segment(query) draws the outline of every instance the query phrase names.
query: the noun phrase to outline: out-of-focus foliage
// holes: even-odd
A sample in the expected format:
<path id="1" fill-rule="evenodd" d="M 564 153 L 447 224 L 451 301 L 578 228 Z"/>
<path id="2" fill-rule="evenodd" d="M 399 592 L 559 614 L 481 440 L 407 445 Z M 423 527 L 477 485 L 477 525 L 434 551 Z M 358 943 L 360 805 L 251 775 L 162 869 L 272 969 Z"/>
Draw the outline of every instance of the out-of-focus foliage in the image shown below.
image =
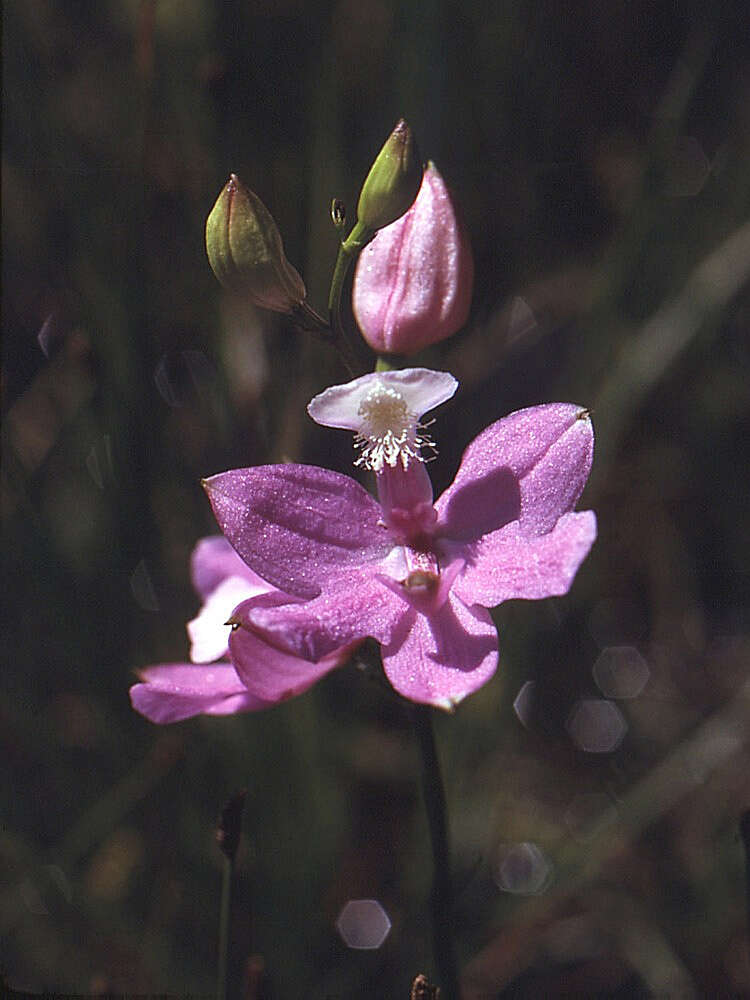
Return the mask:
<path id="1" fill-rule="evenodd" d="M 426 904 L 430 863 L 407 710 L 352 669 L 337 672 L 307 695 L 262 715 L 198 720 L 161 730 L 133 713 L 126 698 L 134 667 L 185 656 L 184 622 L 196 611 L 186 566 L 195 539 L 214 530 L 199 478 L 230 467 L 296 457 L 348 471 L 350 441 L 307 422 L 303 404 L 329 383 L 347 378 L 337 359 L 273 314 L 243 311 L 222 295 L 203 253 L 204 220 L 229 172 L 236 171 L 272 211 L 313 304 L 324 305 L 337 241 L 327 213 L 334 195 L 351 207 L 381 139 L 402 114 L 461 202 L 476 257 L 476 294 L 467 330 L 423 356 L 461 379 L 462 391 L 433 428 L 441 456 L 430 466 L 438 489 L 450 482 L 463 446 L 484 424 L 517 407 L 560 398 L 592 407 L 598 436 L 595 472 L 584 502 L 599 513 L 600 539 L 566 598 L 498 609 L 503 664 L 499 677 L 438 726 L 451 817 L 457 893 L 456 930 L 467 996 L 712 995 L 749 991 L 739 814 L 750 805 L 750 534 L 747 529 L 750 329 L 750 62 L 745 4 L 584 3 L 459 4 L 441 0 L 73 3 L 32 0 L 3 9 L 3 600 L 1 693 L 0 965 L 15 989 L 208 992 L 214 983 L 221 861 L 212 830 L 223 801 L 240 786 L 249 789 L 233 914 L 231 976 L 238 990 L 247 957 L 261 955 L 274 997 L 405 997 L 417 972 L 434 979 Z M 377 899 L 392 928 L 378 950 L 348 950 L 335 924 L 350 899 Z"/>

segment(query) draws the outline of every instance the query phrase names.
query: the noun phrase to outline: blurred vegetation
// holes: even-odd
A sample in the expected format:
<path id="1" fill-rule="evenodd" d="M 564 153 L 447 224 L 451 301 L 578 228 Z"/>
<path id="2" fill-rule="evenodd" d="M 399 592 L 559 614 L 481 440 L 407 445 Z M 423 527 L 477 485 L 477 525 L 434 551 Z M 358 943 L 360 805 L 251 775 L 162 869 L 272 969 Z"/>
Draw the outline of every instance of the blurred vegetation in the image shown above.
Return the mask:
<path id="1" fill-rule="evenodd" d="M 750 416 L 750 32 L 744 3 L 499 3 L 261 0 L 70 3 L 31 0 L 4 5 L 3 228 L 3 573 L 0 966 L 13 988 L 208 994 L 214 986 L 221 863 L 213 828 L 223 801 L 240 786 L 249 789 L 232 922 L 231 982 L 238 996 L 248 957 L 263 956 L 266 997 L 405 997 L 417 972 L 434 976 L 428 919 L 429 854 L 408 711 L 352 669 L 336 672 L 307 695 L 264 714 L 153 727 L 129 708 L 132 668 L 185 657 L 184 623 L 198 607 L 186 571 L 194 541 L 216 529 L 198 479 L 230 467 L 299 457 L 347 472 L 351 440 L 307 422 L 302 407 L 317 390 L 347 376 L 336 358 L 271 314 L 240 312 L 222 297 L 203 254 L 203 220 L 231 170 L 270 207 L 316 307 L 324 306 L 337 241 L 327 213 L 334 194 L 351 207 L 374 153 L 402 114 L 456 193 L 475 249 L 477 276 L 472 318 L 465 331 L 420 359 L 461 379 L 459 396 L 437 416 L 436 490 L 450 482 L 464 445 L 486 424 L 516 407 L 569 398 L 594 409 L 598 454 L 583 506 L 597 509 L 600 538 L 566 598 L 498 608 L 502 666 L 495 680 L 437 725 L 449 799 L 457 890 L 456 931 L 467 997 L 738 995 L 750 991 L 740 814 L 750 807 L 750 534 L 747 529 Z M 380 899 L 394 926 L 378 952 L 347 950 L 334 925 L 343 904 L 360 896 Z M 601 717 L 602 668 L 614 657 L 647 665 L 647 681 L 636 697 L 614 699 Z M 624 732 L 608 752 L 585 752 L 572 718 L 589 703 L 592 740 Z"/>

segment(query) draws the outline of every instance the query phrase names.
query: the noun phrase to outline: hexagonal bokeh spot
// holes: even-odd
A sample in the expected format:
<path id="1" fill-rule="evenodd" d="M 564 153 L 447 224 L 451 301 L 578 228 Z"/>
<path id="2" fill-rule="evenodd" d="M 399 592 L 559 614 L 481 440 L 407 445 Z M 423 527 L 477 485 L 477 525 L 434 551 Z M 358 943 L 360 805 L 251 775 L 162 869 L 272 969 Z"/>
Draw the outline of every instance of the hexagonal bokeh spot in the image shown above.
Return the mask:
<path id="1" fill-rule="evenodd" d="M 528 727 L 532 711 L 535 692 L 535 681 L 528 680 L 522 686 L 513 703 L 513 708 L 520 722 L 526 727 Z"/>
<path id="2" fill-rule="evenodd" d="M 669 197 L 693 197 L 700 193 L 711 173 L 711 165 L 698 139 L 692 136 L 683 135 L 676 139 L 670 160 L 666 165 L 665 192 Z"/>
<path id="3" fill-rule="evenodd" d="M 619 709 L 614 703 L 605 699 L 587 698 L 578 700 L 569 716 L 566 725 L 567 730 L 571 738 L 581 750 L 591 753 L 606 753 L 614 751 L 621 743 L 627 731 L 627 723 Z"/>
<path id="4" fill-rule="evenodd" d="M 609 646 L 600 653 L 592 669 L 594 680 L 605 697 L 615 699 L 631 699 L 637 697 L 648 682 L 650 671 L 647 663 L 634 646 Z"/>
<path id="5" fill-rule="evenodd" d="M 498 850 L 494 867 L 494 880 L 501 890 L 515 894 L 528 895 L 541 893 L 546 887 L 551 877 L 551 866 L 538 846 L 531 841 L 512 844 L 502 844 Z"/>
<path id="6" fill-rule="evenodd" d="M 339 934 L 346 945 L 351 949 L 370 950 L 378 949 L 383 943 L 391 928 L 391 920 L 379 902 L 373 899 L 349 900 L 342 909 L 336 923 Z"/>

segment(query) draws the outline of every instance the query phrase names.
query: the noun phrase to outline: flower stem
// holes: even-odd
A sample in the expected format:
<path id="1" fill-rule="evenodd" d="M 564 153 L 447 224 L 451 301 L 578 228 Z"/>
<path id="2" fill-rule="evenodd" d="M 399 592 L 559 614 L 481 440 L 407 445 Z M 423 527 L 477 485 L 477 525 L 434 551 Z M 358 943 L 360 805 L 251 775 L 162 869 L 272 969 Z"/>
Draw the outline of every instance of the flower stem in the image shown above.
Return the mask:
<path id="1" fill-rule="evenodd" d="M 412 709 L 414 726 L 421 754 L 423 791 L 430 835 L 433 859 L 433 884 L 431 898 L 433 925 L 433 949 L 444 1000 L 459 1000 L 460 995 L 457 969 L 452 936 L 452 884 L 445 797 L 444 789 L 436 747 L 432 723 L 432 708 L 424 705 L 414 705 Z"/>
<path id="2" fill-rule="evenodd" d="M 231 904 L 231 890 L 233 878 L 234 859 L 224 855 L 223 860 L 219 934 L 219 943 L 216 1000 L 226 1000 L 227 992 L 227 974 L 229 943 L 229 923 Z"/>
<path id="3" fill-rule="evenodd" d="M 341 311 L 341 300 L 350 266 L 367 243 L 376 235 L 361 223 L 357 222 L 348 237 L 340 244 L 330 288 L 328 304 L 330 319 L 330 325 L 336 344 L 351 375 L 357 375 L 363 367 L 359 361 L 355 347 L 342 320 Z"/>
<path id="4" fill-rule="evenodd" d="M 222 809 L 216 829 L 216 839 L 223 856 L 222 885 L 220 910 L 219 943 L 216 1000 L 226 1000 L 227 990 L 227 974 L 229 947 L 229 933 L 231 902 L 231 896 L 235 859 L 240 840 L 242 817 L 247 791 L 243 788 L 229 798 Z"/>

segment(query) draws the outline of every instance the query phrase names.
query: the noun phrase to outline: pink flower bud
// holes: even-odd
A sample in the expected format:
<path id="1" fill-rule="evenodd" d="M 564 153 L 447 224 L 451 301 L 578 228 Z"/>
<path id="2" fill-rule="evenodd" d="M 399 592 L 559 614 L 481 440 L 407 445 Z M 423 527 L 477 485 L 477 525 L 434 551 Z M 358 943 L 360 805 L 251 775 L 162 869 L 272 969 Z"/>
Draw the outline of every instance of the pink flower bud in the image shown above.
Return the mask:
<path id="1" fill-rule="evenodd" d="M 445 183 L 434 165 L 429 162 L 416 200 L 406 214 L 378 232 L 359 257 L 353 287 L 353 311 L 363 335 L 372 348 L 379 353 L 412 354 L 453 334 L 465 323 L 469 312 L 473 281 L 473 260 L 469 241 L 458 219 Z"/>

